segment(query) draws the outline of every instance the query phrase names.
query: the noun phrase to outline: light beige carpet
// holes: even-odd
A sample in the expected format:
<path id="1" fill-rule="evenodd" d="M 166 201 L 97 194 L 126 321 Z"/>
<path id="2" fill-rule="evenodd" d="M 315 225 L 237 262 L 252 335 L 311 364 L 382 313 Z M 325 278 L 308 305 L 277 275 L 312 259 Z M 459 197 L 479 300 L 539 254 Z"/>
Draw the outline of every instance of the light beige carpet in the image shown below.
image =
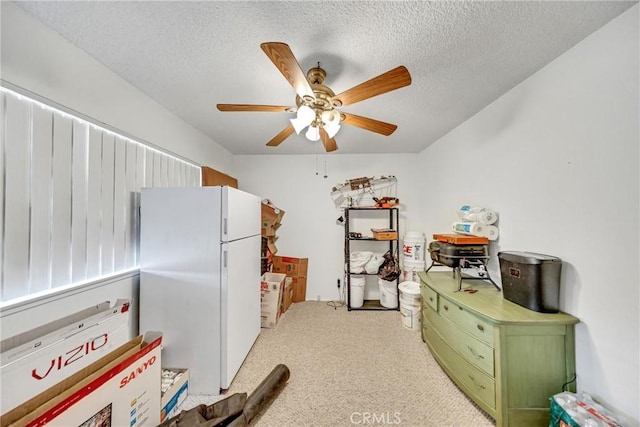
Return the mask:
<path id="1" fill-rule="evenodd" d="M 278 363 L 285 364 L 290 370 L 290 379 L 282 391 L 273 401 L 251 424 L 257 426 L 341 426 L 364 425 L 446 426 L 474 427 L 481 426 L 494 426 L 495 422 L 462 393 L 441 369 L 421 339 L 420 333 L 403 328 L 400 313 L 396 311 L 347 311 L 346 307 L 333 308 L 325 302 L 305 302 L 292 305 L 275 329 L 263 329 L 252 349 L 225 396 L 238 392 L 251 393 Z M 180 409 L 187 410 L 201 403 L 209 404 L 221 398 L 217 396 L 189 396 Z"/>

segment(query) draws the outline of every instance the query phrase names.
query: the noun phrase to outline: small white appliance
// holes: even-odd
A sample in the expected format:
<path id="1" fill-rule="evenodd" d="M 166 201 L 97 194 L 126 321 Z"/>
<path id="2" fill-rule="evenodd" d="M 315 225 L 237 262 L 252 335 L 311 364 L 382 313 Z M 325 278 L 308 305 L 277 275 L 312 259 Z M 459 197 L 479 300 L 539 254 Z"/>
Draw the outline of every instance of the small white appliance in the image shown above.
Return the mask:
<path id="1" fill-rule="evenodd" d="M 261 199 L 257 196 L 226 186 L 190 188 L 143 188 L 141 194 L 140 283 L 140 331 L 158 330 L 163 332 L 163 366 L 190 369 L 190 394 L 217 394 L 228 388 L 260 332 L 260 278 L 261 222 Z"/>

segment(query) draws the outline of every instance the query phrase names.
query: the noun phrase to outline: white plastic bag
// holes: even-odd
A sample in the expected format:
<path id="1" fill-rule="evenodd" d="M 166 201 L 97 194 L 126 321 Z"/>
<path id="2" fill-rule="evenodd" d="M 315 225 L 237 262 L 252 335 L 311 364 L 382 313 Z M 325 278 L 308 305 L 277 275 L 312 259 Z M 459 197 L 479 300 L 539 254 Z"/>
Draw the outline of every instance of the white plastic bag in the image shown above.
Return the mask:
<path id="1" fill-rule="evenodd" d="M 366 273 L 371 274 L 377 274 L 379 270 L 380 267 L 384 261 L 384 258 L 382 254 L 373 254 L 368 262 L 366 263 L 365 268 Z"/>
<path id="2" fill-rule="evenodd" d="M 365 267 L 373 255 L 373 252 L 363 251 L 353 251 L 350 255 L 350 273 L 360 273 L 365 272 Z"/>

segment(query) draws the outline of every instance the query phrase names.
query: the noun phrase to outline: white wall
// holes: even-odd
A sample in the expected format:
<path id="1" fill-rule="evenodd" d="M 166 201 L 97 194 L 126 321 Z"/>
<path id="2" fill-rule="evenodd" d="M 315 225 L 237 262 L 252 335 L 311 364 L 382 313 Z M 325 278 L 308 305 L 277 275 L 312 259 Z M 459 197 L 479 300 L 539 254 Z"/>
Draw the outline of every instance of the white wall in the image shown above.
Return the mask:
<path id="1" fill-rule="evenodd" d="M 465 202 L 489 206 L 500 212 L 500 240 L 491 247 L 493 255 L 500 250 L 524 250 L 554 255 L 564 259 L 560 308 L 582 319 L 576 330 L 577 387 L 634 418 L 637 426 L 640 414 L 639 272 L 639 112 L 638 7 L 637 5 L 583 41 L 423 152 L 420 160 L 426 172 L 422 193 L 430 206 L 421 211 L 421 218 L 429 234 L 446 228 L 452 221 L 451 212 Z M 493 271 L 498 269 L 497 257 L 492 258 Z"/>

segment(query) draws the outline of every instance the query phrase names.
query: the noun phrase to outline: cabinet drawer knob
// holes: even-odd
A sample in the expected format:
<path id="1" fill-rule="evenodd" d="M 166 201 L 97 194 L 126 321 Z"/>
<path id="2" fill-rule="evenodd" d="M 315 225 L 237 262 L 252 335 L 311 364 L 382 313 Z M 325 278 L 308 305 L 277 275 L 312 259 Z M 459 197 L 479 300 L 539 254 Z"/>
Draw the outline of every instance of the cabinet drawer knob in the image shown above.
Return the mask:
<path id="1" fill-rule="evenodd" d="M 479 324 L 477 326 L 478 330 L 483 331 L 484 331 L 484 329 L 483 325 Z"/>
<path id="2" fill-rule="evenodd" d="M 480 354 L 476 353 L 476 352 L 472 347 L 468 346 L 467 347 L 473 356 L 477 359 L 485 359 L 483 358 L 485 357 Z"/>
<path id="3" fill-rule="evenodd" d="M 476 382 L 474 378 L 470 373 L 468 376 L 476 387 L 483 390 L 486 388 L 482 385 L 477 383 Z"/>
<path id="4" fill-rule="evenodd" d="M 446 310 L 448 310 L 449 309 L 447 305 L 445 305 L 442 307 Z"/>
<path id="5" fill-rule="evenodd" d="M 433 297 L 429 297 L 429 300 L 433 302 Z"/>

